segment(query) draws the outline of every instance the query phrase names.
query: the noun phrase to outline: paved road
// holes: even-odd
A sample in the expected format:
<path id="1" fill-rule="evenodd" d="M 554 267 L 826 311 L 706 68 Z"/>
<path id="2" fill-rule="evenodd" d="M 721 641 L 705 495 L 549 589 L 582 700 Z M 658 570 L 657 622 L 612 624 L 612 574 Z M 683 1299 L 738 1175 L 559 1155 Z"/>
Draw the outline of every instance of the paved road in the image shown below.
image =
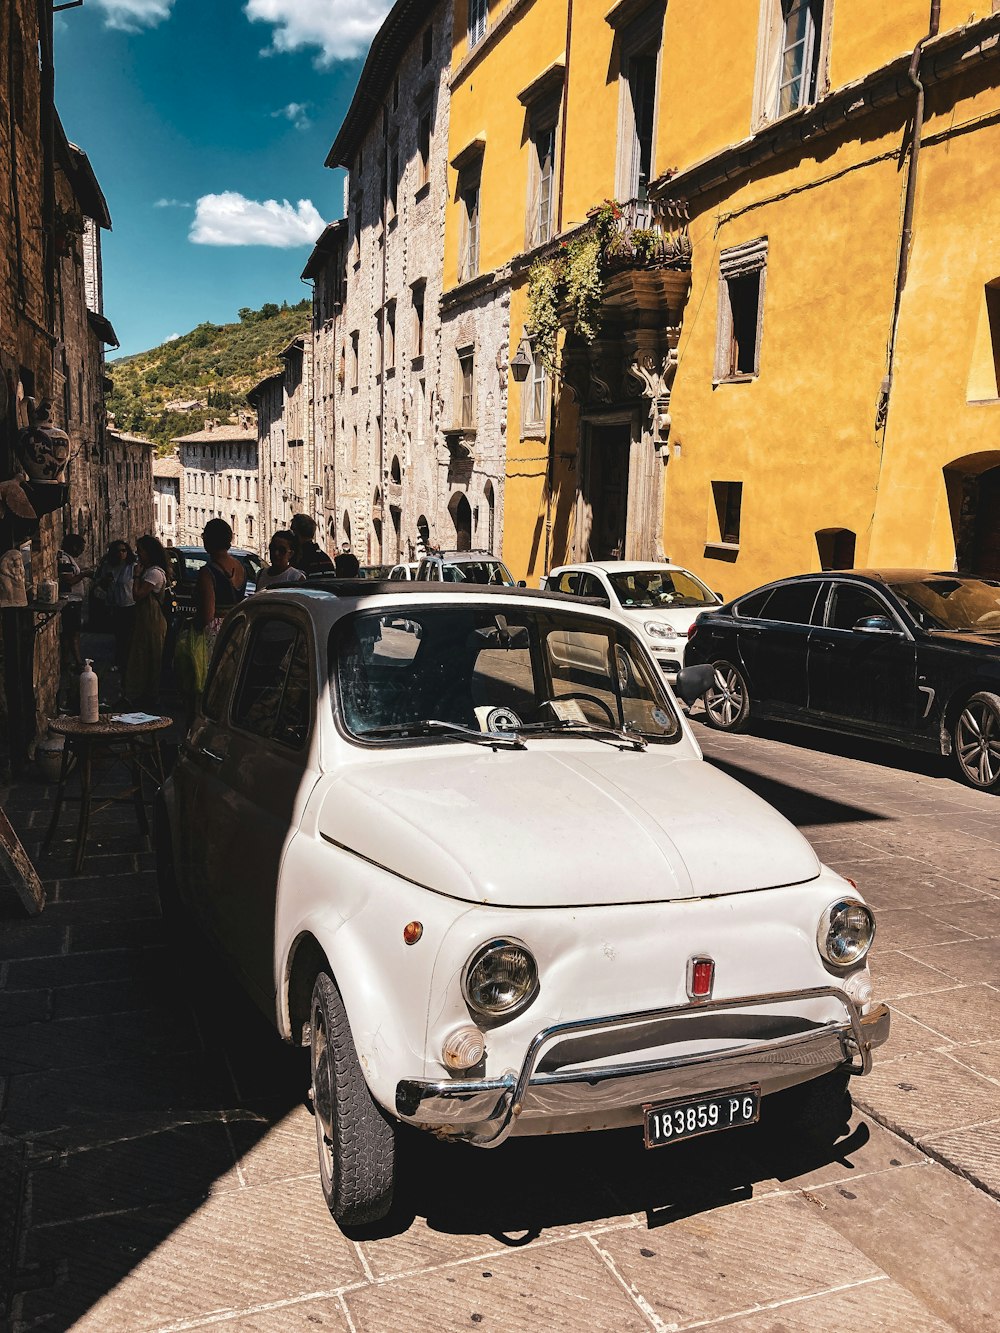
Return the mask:
<path id="1" fill-rule="evenodd" d="M 103 816 L 96 853 L 78 878 L 64 877 L 66 843 L 40 862 L 52 898 L 41 918 L 24 922 L 10 893 L 0 886 L 0 1273 L 14 1275 L 6 1311 L 13 1330 L 301 1330 L 602 1329 L 844 1330 L 1000 1329 L 1000 1153 L 1000 927 L 999 804 L 958 787 L 935 764 L 847 743 L 811 750 L 792 732 L 723 738 L 698 729 L 712 760 L 760 791 L 805 828 L 829 863 L 857 879 L 881 916 L 876 983 L 895 1008 L 894 1037 L 872 1077 L 855 1085 L 860 1111 L 835 1156 L 808 1160 L 765 1125 L 648 1154 L 634 1132 L 510 1144 L 494 1154 L 413 1138 L 396 1212 L 381 1236 L 349 1240 L 329 1221 L 315 1179 L 312 1120 L 302 1098 L 307 1078 L 301 1055 L 283 1048 L 235 993 L 203 985 L 164 950 L 151 860 L 119 813 Z M 13 793 L 7 807 L 36 850 L 50 792 L 26 785 Z"/>

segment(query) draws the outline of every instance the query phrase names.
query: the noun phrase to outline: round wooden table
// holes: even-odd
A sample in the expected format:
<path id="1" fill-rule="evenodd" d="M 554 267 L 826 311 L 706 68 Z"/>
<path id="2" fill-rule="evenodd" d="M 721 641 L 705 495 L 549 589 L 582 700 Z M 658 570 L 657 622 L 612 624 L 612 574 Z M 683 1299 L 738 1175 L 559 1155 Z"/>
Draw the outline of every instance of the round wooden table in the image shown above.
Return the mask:
<path id="1" fill-rule="evenodd" d="M 173 718 L 161 716 L 147 722 L 132 724 L 113 720 L 113 716 L 103 716 L 94 724 L 83 723 L 78 717 L 60 717 L 49 721 L 50 731 L 65 738 L 61 769 L 52 817 L 44 844 L 48 848 L 57 830 L 63 805 L 67 799 L 79 799 L 80 809 L 73 860 L 73 872 L 78 874 L 83 865 L 91 815 L 100 812 L 117 803 L 132 801 L 141 836 L 148 838 L 149 829 L 142 784 L 143 774 L 147 773 L 158 787 L 164 778 L 159 742 L 160 734 L 173 725 Z M 93 805 L 92 786 L 95 759 L 109 768 L 119 763 L 129 770 L 130 786 Z M 80 794 L 78 798 L 67 798 L 66 789 L 74 755 L 78 762 L 80 777 Z"/>

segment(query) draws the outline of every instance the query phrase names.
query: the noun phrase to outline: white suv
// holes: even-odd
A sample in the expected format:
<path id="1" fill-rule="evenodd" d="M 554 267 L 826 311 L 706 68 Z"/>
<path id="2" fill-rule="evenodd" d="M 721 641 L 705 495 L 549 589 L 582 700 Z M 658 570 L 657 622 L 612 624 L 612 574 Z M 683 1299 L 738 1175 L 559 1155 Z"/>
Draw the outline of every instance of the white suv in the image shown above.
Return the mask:
<path id="1" fill-rule="evenodd" d="M 486 551 L 442 551 L 425 557 L 421 560 L 416 576 L 417 581 L 431 581 L 451 583 L 469 583 L 490 586 L 525 587 L 524 581 L 516 582 L 501 560 Z"/>

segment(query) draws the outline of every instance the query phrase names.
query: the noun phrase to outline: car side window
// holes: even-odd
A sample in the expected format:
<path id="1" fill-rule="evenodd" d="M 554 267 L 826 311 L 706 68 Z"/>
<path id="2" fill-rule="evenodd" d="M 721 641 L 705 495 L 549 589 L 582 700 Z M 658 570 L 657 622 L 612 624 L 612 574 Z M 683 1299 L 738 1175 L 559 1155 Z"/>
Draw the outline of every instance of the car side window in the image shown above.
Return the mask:
<path id="1" fill-rule="evenodd" d="M 809 625 L 814 604 L 821 584 L 814 582 L 781 584 L 772 591 L 762 615 L 764 619 L 789 624 Z"/>
<path id="2" fill-rule="evenodd" d="M 564 571 L 550 584 L 551 590 L 563 593 L 577 595 L 579 588 L 581 576 L 580 571 Z"/>
<path id="3" fill-rule="evenodd" d="M 833 595 L 827 621 L 828 627 L 850 631 L 861 618 L 874 615 L 889 616 L 889 609 L 880 598 L 861 587 L 847 583 L 839 583 L 834 585 Z"/>
<path id="4" fill-rule="evenodd" d="M 734 608 L 737 616 L 741 618 L 757 618 L 761 616 L 764 607 L 774 590 L 769 588 L 750 595 L 742 599 Z"/>
<path id="5" fill-rule="evenodd" d="M 247 623 L 245 617 L 240 616 L 229 622 L 224 628 L 221 642 L 215 655 L 203 695 L 202 711 L 206 717 L 217 722 L 223 720 L 236 678 L 246 634 Z"/>
<path id="6" fill-rule="evenodd" d="M 297 748 L 304 744 L 308 736 L 311 711 L 311 675 L 307 636 L 303 630 L 288 620 L 260 618 L 253 627 L 232 715 L 233 724 L 264 738 Z"/>
<path id="7" fill-rule="evenodd" d="M 609 600 L 607 592 L 597 577 L 589 573 L 581 573 L 577 590 L 579 596 L 596 598 L 607 604 Z"/>

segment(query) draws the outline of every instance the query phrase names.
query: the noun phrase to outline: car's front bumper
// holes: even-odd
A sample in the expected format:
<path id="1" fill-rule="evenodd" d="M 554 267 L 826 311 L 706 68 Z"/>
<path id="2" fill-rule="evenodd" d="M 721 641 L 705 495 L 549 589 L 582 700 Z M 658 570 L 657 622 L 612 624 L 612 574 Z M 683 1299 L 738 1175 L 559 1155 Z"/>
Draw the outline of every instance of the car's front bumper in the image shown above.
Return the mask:
<path id="1" fill-rule="evenodd" d="M 396 1088 L 396 1112 L 402 1119 L 445 1137 L 464 1139 L 484 1148 L 503 1143 L 522 1116 L 562 1123 L 580 1116 L 582 1124 L 592 1124 L 608 1113 L 681 1096 L 695 1096 L 747 1084 L 758 1083 L 765 1095 L 847 1064 L 854 1075 L 870 1072 L 872 1050 L 888 1039 L 891 1018 L 887 1006 L 879 1004 L 863 1015 L 846 992 L 833 986 L 802 991 L 743 997 L 598 1019 L 558 1023 L 535 1034 L 520 1069 L 491 1080 L 401 1080 Z M 724 1010 L 738 1010 L 825 997 L 836 998 L 845 1008 L 846 1020 L 814 1026 L 810 1031 L 739 1046 L 623 1064 L 550 1072 L 537 1072 L 544 1053 L 560 1038 L 588 1036 L 615 1028 L 629 1028 L 663 1019 Z"/>

